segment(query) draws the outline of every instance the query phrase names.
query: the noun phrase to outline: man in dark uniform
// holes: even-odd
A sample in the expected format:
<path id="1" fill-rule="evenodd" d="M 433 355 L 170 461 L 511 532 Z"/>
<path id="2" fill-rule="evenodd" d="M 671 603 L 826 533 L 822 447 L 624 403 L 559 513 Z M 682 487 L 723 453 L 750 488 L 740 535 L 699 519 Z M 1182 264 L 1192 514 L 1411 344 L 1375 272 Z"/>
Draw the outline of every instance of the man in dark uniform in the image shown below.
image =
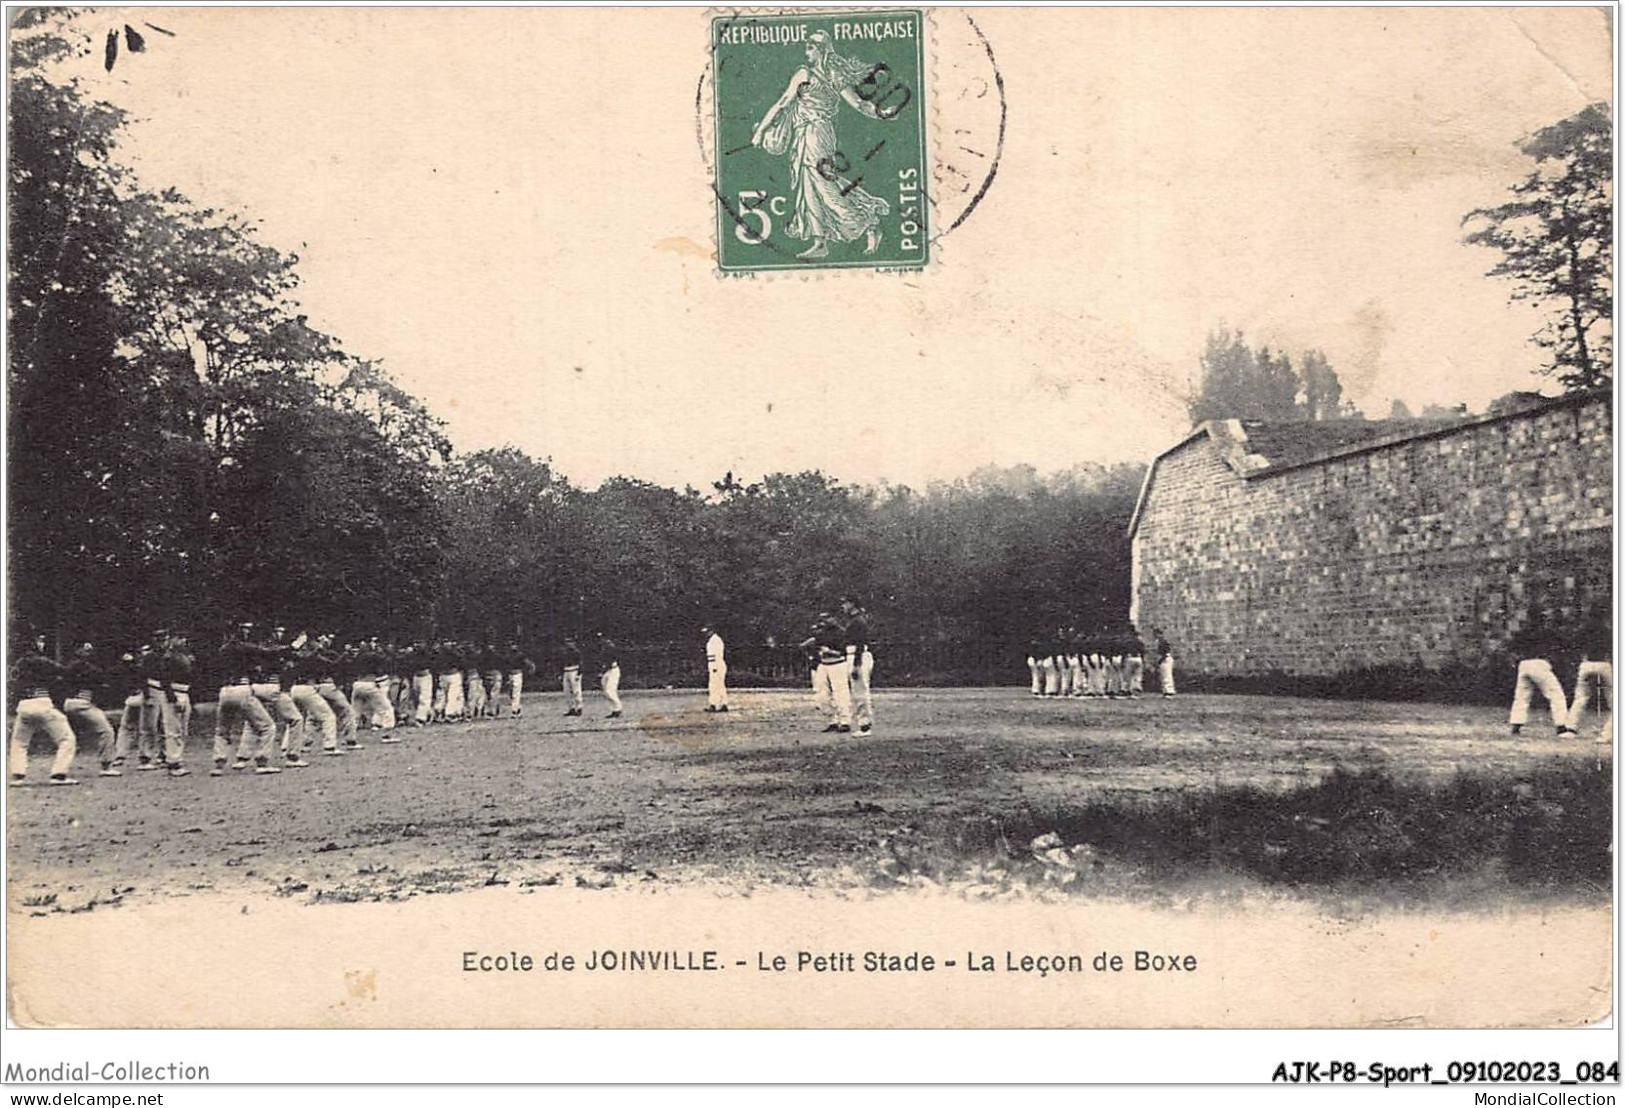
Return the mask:
<path id="1" fill-rule="evenodd" d="M 611 704 L 611 710 L 605 717 L 611 719 L 622 717 L 623 706 L 618 694 L 621 677 L 618 645 L 600 632 L 595 638 L 593 648 L 594 669 L 598 672 L 601 691 Z"/>
<path id="2" fill-rule="evenodd" d="M 1154 628 L 1155 648 L 1158 660 L 1159 681 L 1162 694 L 1166 699 L 1176 695 L 1174 671 L 1174 649 L 1161 628 Z"/>
<path id="3" fill-rule="evenodd" d="M 255 694 L 255 680 L 265 675 L 268 660 L 263 648 L 249 641 L 244 637 L 223 643 L 217 655 L 217 665 L 222 681 L 218 699 L 210 776 L 223 776 L 234 740 L 237 746 L 234 769 L 247 769 L 251 758 L 255 774 L 268 775 L 282 772 L 281 767 L 272 763 L 271 756 L 276 740 L 276 725 L 262 696 Z"/>
<path id="4" fill-rule="evenodd" d="M 384 734 L 379 742 L 387 744 L 399 742 L 393 733 L 397 720 L 395 708 L 389 696 L 391 677 L 389 660 L 374 638 L 346 652 L 345 665 L 353 678 L 352 701 L 357 729 L 383 730 Z"/>
<path id="5" fill-rule="evenodd" d="M 561 679 L 567 705 L 565 716 L 581 716 L 583 712 L 582 674 L 583 660 L 582 654 L 573 638 L 565 638 L 559 653 L 559 662 L 562 675 Z"/>
<path id="6" fill-rule="evenodd" d="M 316 691 L 334 716 L 337 735 L 341 749 L 348 752 L 356 752 L 363 749 L 357 735 L 355 711 L 345 691 L 353 677 L 348 657 L 335 647 L 332 635 L 324 635 L 318 638 L 314 654 Z"/>
<path id="7" fill-rule="evenodd" d="M 1509 719 L 1511 733 L 1518 736 L 1527 722 L 1533 695 L 1538 692 L 1547 702 L 1553 724 L 1559 737 L 1576 734 L 1569 722 L 1569 702 L 1554 668 L 1567 654 L 1554 613 L 1548 610 L 1543 612 L 1511 638 L 1507 652 L 1517 660 L 1515 691 Z"/>
<path id="8" fill-rule="evenodd" d="M 1044 681 L 1042 669 L 1042 660 L 1044 645 L 1039 636 L 1034 636 L 1029 642 L 1026 659 L 1031 679 L 1031 695 L 1035 697 L 1042 697 L 1044 690 Z"/>
<path id="9" fill-rule="evenodd" d="M 525 654 L 518 643 L 510 642 L 500 659 L 507 672 L 508 709 L 511 718 L 518 718 L 522 711 L 521 698 L 526 677 L 535 672 L 535 665 Z"/>
<path id="10" fill-rule="evenodd" d="M 815 651 L 817 656 L 816 687 L 820 706 L 828 712 L 829 720 L 824 732 L 850 733 L 851 729 L 852 709 L 849 662 L 846 650 L 846 635 L 844 626 L 830 612 L 822 612 L 815 623 L 811 635 L 799 645 Z"/>
<path id="11" fill-rule="evenodd" d="M 25 784 L 30 743 L 37 735 L 47 738 L 54 744 L 55 752 L 50 768 L 48 782 L 53 785 L 75 785 L 79 782 L 68 775 L 77 749 L 72 726 L 53 698 L 53 690 L 60 690 L 66 676 L 64 668 L 44 654 L 44 644 L 36 642 L 34 650 L 20 657 L 13 668 L 11 690 L 17 702 L 11 739 L 9 765 L 10 783 L 14 786 Z"/>
<path id="12" fill-rule="evenodd" d="M 173 710 L 177 727 L 177 747 L 182 752 L 189 741 L 193 709 L 191 693 L 195 660 L 183 635 L 172 635 L 166 642 L 162 657 L 165 685 Z M 173 772 L 175 759 L 166 754 Z"/>
<path id="13" fill-rule="evenodd" d="M 69 693 L 63 704 L 64 713 L 74 731 L 77 745 L 93 746 L 97 750 L 101 777 L 123 776 L 114 763 L 117 756 L 117 744 L 113 726 L 98 702 L 107 699 L 110 682 L 115 679 L 97 659 L 94 645 L 88 642 L 80 645 L 65 668 L 65 686 Z"/>
<path id="14" fill-rule="evenodd" d="M 138 748 L 145 697 L 145 680 L 141 675 L 144 664 L 142 656 L 150 648 L 143 646 L 135 650 L 124 653 L 109 675 L 117 697 L 122 703 L 113 767 L 122 767 L 130 752 Z"/>
<path id="15" fill-rule="evenodd" d="M 1586 712 L 1592 701 L 1592 689 L 1596 689 L 1599 711 L 1606 710 L 1608 714 L 1596 739 L 1597 744 L 1610 744 L 1612 740 L 1612 697 L 1613 679 L 1611 663 L 1612 639 L 1611 622 L 1605 614 L 1597 614 L 1582 623 L 1575 638 L 1580 655 L 1573 702 L 1569 711 L 1568 726 L 1577 731 L 1584 725 Z"/>
<path id="16" fill-rule="evenodd" d="M 873 712 L 871 682 L 875 662 L 872 651 L 872 628 L 866 610 L 851 597 L 842 600 L 843 620 L 850 677 L 851 698 L 853 707 L 853 723 L 858 734 L 867 736 L 873 729 Z"/>
<path id="17" fill-rule="evenodd" d="M 182 777 L 189 773 L 184 764 L 184 735 L 177 715 L 172 685 L 177 672 L 183 675 L 182 684 L 186 685 L 190 677 L 190 658 L 175 651 L 168 630 L 158 630 L 153 637 L 154 649 L 143 656 L 141 670 L 145 685 L 140 738 L 138 770 L 167 769 L 171 776 Z"/>

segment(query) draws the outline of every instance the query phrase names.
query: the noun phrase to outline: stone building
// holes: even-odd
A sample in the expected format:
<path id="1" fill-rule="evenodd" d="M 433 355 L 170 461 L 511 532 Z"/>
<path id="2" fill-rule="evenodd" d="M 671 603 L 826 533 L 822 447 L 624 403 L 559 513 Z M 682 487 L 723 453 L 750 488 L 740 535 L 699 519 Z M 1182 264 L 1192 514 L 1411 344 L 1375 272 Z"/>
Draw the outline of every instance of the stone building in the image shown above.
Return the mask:
<path id="1" fill-rule="evenodd" d="M 1187 673 L 1230 677 L 1273 674 L 1325 677 L 1396 666 L 1438 670 L 1479 669 L 1499 659 L 1509 637 L 1545 608 L 1574 619 L 1610 611 L 1612 559 L 1612 391 L 1598 390 L 1454 421 L 1345 421 L 1279 424 L 1232 420 L 1205 422 L 1152 461 L 1130 525 L 1133 570 L 1131 618 L 1144 633 L 1163 627 Z"/>

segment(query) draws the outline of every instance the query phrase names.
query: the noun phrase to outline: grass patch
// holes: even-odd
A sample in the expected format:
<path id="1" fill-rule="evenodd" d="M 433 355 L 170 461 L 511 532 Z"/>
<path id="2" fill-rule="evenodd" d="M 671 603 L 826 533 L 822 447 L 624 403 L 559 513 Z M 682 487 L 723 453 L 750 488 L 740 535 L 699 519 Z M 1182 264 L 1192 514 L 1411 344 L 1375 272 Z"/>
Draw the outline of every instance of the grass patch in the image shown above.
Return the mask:
<path id="1" fill-rule="evenodd" d="M 1606 896 L 1611 888 L 1611 776 L 1580 760 L 1549 761 L 1519 775 L 1462 772 L 1441 783 L 1399 782 L 1382 769 L 1337 770 L 1313 785 L 1282 790 L 1250 785 L 1149 794 L 1118 794 L 1067 806 L 1024 809 L 1008 817 L 917 828 L 888 840 L 882 873 L 905 880 L 912 874 L 940 882 L 963 880 L 967 874 L 1086 887 L 1128 873 L 1138 880 L 1167 881 L 1216 873 L 1241 875 L 1274 886 L 1337 888 L 1416 888 L 1466 875 L 1497 874 L 1503 882 L 1529 890 L 1571 891 Z"/>

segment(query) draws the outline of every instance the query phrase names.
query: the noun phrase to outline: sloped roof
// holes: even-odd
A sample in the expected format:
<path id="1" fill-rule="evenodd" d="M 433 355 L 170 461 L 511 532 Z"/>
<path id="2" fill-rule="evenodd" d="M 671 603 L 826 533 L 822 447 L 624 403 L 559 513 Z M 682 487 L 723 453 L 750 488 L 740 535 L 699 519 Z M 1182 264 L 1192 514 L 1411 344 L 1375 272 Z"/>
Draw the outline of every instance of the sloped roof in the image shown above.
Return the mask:
<path id="1" fill-rule="evenodd" d="M 1599 398 L 1612 399 L 1611 384 L 1597 388 L 1511 405 L 1486 415 L 1463 415 L 1455 419 L 1357 420 L 1282 422 L 1207 420 L 1154 458 L 1147 469 L 1128 529 L 1131 538 L 1137 531 L 1159 463 L 1168 455 L 1201 437 L 1212 439 L 1233 471 L 1247 480 L 1418 439 L 1452 434 L 1470 427 L 1530 417 L 1551 409 L 1586 403 Z"/>
<path id="2" fill-rule="evenodd" d="M 1240 423 L 1245 436 L 1247 454 L 1262 458 L 1265 465 L 1255 467 L 1252 472 L 1300 465 L 1373 440 L 1396 437 L 1409 437 L 1444 428 L 1464 420 L 1349 420 L 1279 423 L 1244 420 Z"/>

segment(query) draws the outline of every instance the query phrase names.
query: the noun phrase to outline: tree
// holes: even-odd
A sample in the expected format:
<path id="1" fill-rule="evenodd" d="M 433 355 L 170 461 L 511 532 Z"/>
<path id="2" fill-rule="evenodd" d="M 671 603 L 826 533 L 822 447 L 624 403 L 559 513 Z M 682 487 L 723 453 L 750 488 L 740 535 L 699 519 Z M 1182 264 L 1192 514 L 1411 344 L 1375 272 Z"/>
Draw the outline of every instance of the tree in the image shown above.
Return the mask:
<path id="1" fill-rule="evenodd" d="M 1303 384 L 1305 417 L 1312 421 L 1330 420 L 1344 417 L 1341 382 L 1322 350 L 1314 349 L 1306 352 L 1303 356 L 1300 374 Z"/>
<path id="2" fill-rule="evenodd" d="M 196 206 L 171 189 L 147 190 L 119 157 L 125 117 L 119 108 L 84 97 L 73 75 L 100 60 L 102 31 L 134 53 L 146 48 L 145 36 L 126 25 L 86 27 L 103 16 L 67 9 L 33 9 L 18 13 L 11 42 L 8 408 L 9 524 L 12 625 L 27 634 L 129 641 L 163 624 L 209 634 L 246 616 L 383 632 L 392 615 L 431 608 L 438 594 L 442 536 L 429 486 L 432 464 L 450 452 L 439 423 L 373 364 L 345 352 L 338 340 L 311 327 L 297 304 L 297 258 L 258 241 L 248 218 Z"/>
<path id="3" fill-rule="evenodd" d="M 1188 405 L 1192 421 L 1235 418 L 1279 422 L 1360 418 L 1357 409 L 1343 400 L 1341 381 L 1324 353 L 1315 348 L 1302 354 L 1301 369 L 1295 368 L 1289 352 L 1274 353 L 1266 346 L 1254 352 L 1242 335 L 1221 327 L 1210 333 L 1200 359 L 1202 378 L 1200 390 Z"/>
<path id="4" fill-rule="evenodd" d="M 1494 207 L 1476 209 L 1463 218 L 1466 243 L 1496 248 L 1503 256 L 1487 273 L 1513 281 L 1512 301 L 1533 300 L 1547 306 L 1549 318 L 1532 340 L 1550 353 L 1550 362 L 1543 370 L 1571 390 L 1598 386 L 1611 381 L 1612 239 L 1611 115 L 1607 103 L 1597 103 L 1524 139 L 1518 149 L 1535 161 L 1535 169 L 1511 189 L 1516 199 Z"/>

